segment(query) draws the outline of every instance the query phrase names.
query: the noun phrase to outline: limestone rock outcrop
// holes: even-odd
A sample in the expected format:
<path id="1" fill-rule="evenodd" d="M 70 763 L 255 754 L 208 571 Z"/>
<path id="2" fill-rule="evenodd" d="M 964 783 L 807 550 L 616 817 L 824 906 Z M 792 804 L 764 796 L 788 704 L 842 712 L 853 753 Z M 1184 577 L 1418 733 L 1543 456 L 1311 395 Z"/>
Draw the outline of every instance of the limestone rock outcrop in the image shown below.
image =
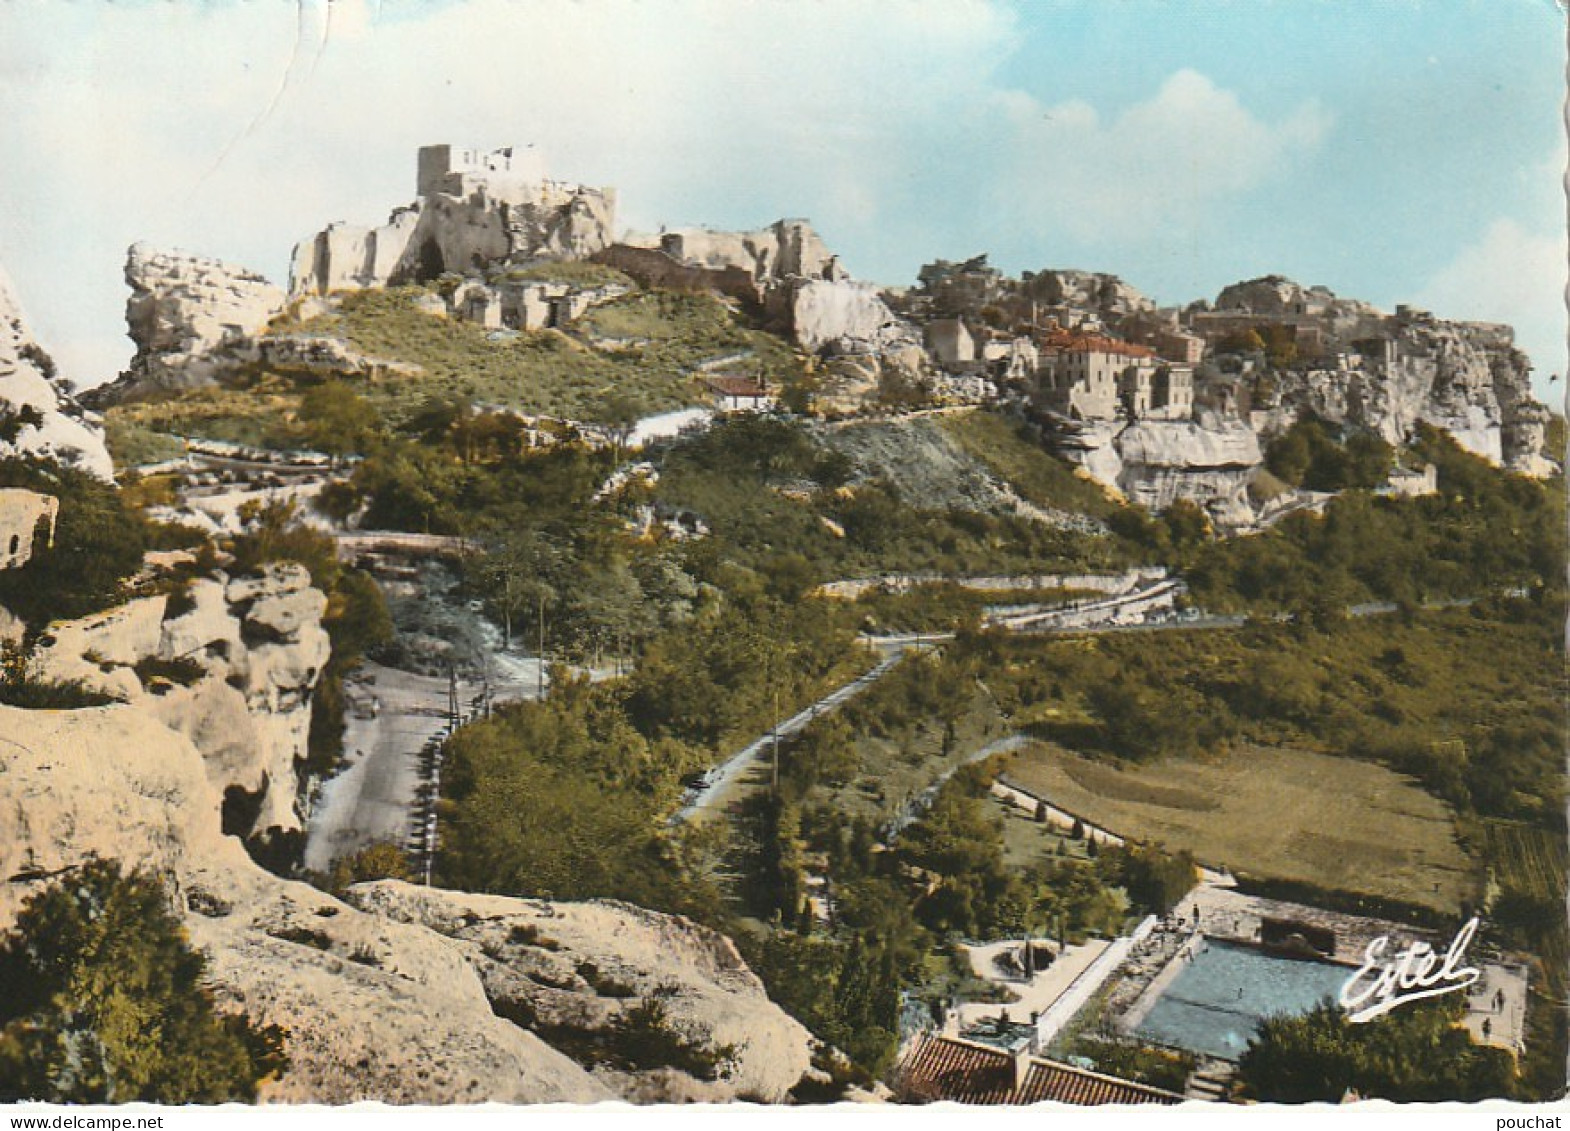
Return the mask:
<path id="1" fill-rule="evenodd" d="M 255 866 L 235 839 L 220 834 L 218 796 L 198 748 L 136 704 L 71 711 L 0 711 L 0 929 L 7 927 L 27 894 L 94 855 L 160 871 L 171 881 L 189 937 L 208 957 L 209 980 L 221 1007 L 243 1008 L 254 1021 L 285 1028 L 288 1070 L 264 1087 L 263 1101 L 340 1103 L 592 1102 L 605 1099 L 780 1098 L 808 1063 L 806 1031 L 770 1004 L 727 940 L 687 922 L 620 905 L 557 904 L 445 893 L 389 882 L 352 889 L 347 904 L 304 884 L 281 880 Z M 587 1032 L 649 995 L 657 995 L 675 1029 L 694 1044 L 737 1044 L 734 1066 L 710 1083 L 668 1068 L 591 1073 L 530 1030 L 522 1001 L 539 1003 L 534 1025 L 546 1034 L 582 1025 Z"/>
<path id="2" fill-rule="evenodd" d="M 1116 275 L 1070 269 L 1044 269 L 1023 277 L 1020 288 L 1021 295 L 1028 300 L 1052 306 L 1063 306 L 1094 313 L 1106 324 L 1114 324 L 1117 320 L 1130 314 L 1155 310 L 1154 302 Z"/>
<path id="3" fill-rule="evenodd" d="M 1467 450 L 1514 470 L 1541 475 L 1553 469 L 1544 453 L 1548 412 L 1532 393 L 1530 360 L 1515 347 L 1511 328 L 1495 324 L 1447 321 L 1403 308 L 1389 317 L 1364 304 L 1339 299 L 1323 288 L 1303 289 L 1289 280 L 1272 277 L 1228 288 L 1221 297 L 1287 319 L 1298 333 L 1318 342 L 1322 363 L 1274 370 L 1267 395 L 1254 403 L 1256 426 L 1267 436 L 1307 411 L 1339 424 L 1369 429 L 1393 444 L 1405 441 L 1419 421 L 1446 430 Z"/>
<path id="4" fill-rule="evenodd" d="M 676 1094 L 659 1094 L 676 1082 L 659 1074 L 651 1081 L 618 1083 L 619 1093 L 632 1083 L 639 1098 L 723 1101 L 742 1095 L 766 1102 L 780 1102 L 810 1066 L 809 1032 L 769 1002 L 761 981 L 750 971 L 729 939 L 691 921 L 616 902 L 562 903 L 453 892 L 385 881 L 351 888 L 346 898 L 354 906 L 388 920 L 418 924 L 452 940 L 479 974 L 493 1003 L 510 1015 L 530 1016 L 544 1033 L 555 1027 L 592 1031 L 614 1025 L 631 1005 L 655 995 L 665 1002 L 670 1024 L 685 1040 L 713 1049 L 732 1048 L 734 1061 L 719 1081 L 685 1080 Z"/>
<path id="5" fill-rule="evenodd" d="M 923 266 L 918 273 L 920 286 L 906 299 L 913 312 L 936 318 L 960 318 L 974 326 L 988 320 L 982 316 L 985 309 L 995 321 L 1000 314 L 1009 323 L 1053 319 L 1064 328 L 1077 328 L 1088 320 L 1110 326 L 1127 315 L 1152 311 L 1155 303 L 1116 275 L 1072 269 L 1045 268 L 1013 279 L 989 264 L 986 253 L 961 262 L 937 260 Z"/>
<path id="6" fill-rule="evenodd" d="M 45 458 L 78 468 L 105 480 L 112 478 L 113 466 L 98 417 L 86 410 L 58 380 L 54 363 L 33 336 L 6 273 L 0 268 L 0 456 L 22 455 Z"/>
<path id="7" fill-rule="evenodd" d="M 838 354 L 878 354 L 906 346 L 920 344 L 914 328 L 896 317 L 886 304 L 875 286 L 859 282 L 796 279 L 779 287 L 770 298 L 768 307 L 781 313 L 790 326 L 797 344 L 808 351 Z"/>
<path id="8" fill-rule="evenodd" d="M 134 386 L 137 391 L 189 389 L 209 385 L 236 364 L 225 352 L 261 332 L 286 303 L 286 293 L 256 272 L 212 258 L 176 251 L 160 251 L 140 242 L 129 249 L 124 278 L 131 289 L 126 311 L 127 330 L 138 349 L 119 385 Z"/>
<path id="9" fill-rule="evenodd" d="M 295 563 L 270 563 L 259 576 L 236 579 L 203 578 L 191 581 L 173 605 L 168 596 L 142 598 L 89 618 L 50 625 L 30 659 L 39 677 L 72 682 L 135 705 L 192 741 L 203 756 L 211 784 L 218 790 L 236 788 L 254 798 L 256 813 L 246 833 L 303 828 L 296 800 L 296 766 L 306 758 L 313 693 L 330 654 L 330 642 L 321 622 L 327 598 L 310 584 L 308 572 Z"/>
<path id="10" fill-rule="evenodd" d="M 1159 512 L 1181 497 L 1204 507 L 1221 526 L 1244 526 L 1254 518 L 1247 497 L 1247 484 L 1263 460 L 1256 433 L 1242 421 L 1172 422 L 1142 421 L 1119 432 L 1114 444 L 1120 465 L 1116 485 L 1133 501 Z"/>

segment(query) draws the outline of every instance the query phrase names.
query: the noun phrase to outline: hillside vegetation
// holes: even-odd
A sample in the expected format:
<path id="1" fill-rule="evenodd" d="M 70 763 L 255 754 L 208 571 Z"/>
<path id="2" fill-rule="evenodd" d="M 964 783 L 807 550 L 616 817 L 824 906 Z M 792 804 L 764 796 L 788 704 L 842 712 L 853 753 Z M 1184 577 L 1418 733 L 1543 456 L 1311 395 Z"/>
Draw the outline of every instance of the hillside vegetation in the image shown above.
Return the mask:
<path id="1" fill-rule="evenodd" d="M 589 421 L 612 422 L 708 402 L 707 394 L 693 377 L 702 364 L 739 353 L 749 354 L 747 369 L 789 370 L 795 359 L 779 338 L 749 328 L 717 299 L 709 296 L 638 291 L 596 308 L 569 328 L 519 333 L 489 331 L 476 324 L 423 311 L 414 302 L 427 292 L 420 288 L 357 291 L 341 297 L 336 312 L 277 327 L 274 333 L 337 336 L 364 355 L 421 366 L 423 374 L 373 383 L 364 392 L 394 424 L 408 419 L 425 401 L 444 398 L 503 406 L 528 413 Z"/>

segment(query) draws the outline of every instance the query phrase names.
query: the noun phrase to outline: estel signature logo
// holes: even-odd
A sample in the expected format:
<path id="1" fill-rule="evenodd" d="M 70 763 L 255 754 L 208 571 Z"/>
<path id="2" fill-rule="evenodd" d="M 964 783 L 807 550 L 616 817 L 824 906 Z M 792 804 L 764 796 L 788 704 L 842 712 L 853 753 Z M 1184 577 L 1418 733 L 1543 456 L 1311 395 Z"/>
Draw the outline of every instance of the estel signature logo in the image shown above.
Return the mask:
<path id="1" fill-rule="evenodd" d="M 1352 1023 L 1369 1021 L 1407 1002 L 1460 991 L 1477 982 L 1482 974 L 1476 967 L 1460 965 L 1480 923 L 1475 916 L 1461 928 L 1442 957 L 1426 943 L 1414 942 L 1398 953 L 1387 957 L 1390 941 L 1388 936 L 1377 937 L 1368 943 L 1362 965 L 1342 986 L 1338 1000 Z"/>

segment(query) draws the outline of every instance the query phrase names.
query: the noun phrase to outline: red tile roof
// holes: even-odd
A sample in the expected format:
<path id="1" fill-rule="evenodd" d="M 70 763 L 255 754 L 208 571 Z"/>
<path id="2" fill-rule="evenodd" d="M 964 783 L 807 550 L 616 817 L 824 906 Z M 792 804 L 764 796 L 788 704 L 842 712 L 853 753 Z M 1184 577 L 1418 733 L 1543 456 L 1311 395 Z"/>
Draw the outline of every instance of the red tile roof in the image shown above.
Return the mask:
<path id="1" fill-rule="evenodd" d="M 1022 1086 L 1015 1088 L 1015 1070 L 1010 1053 L 948 1037 L 922 1036 L 901 1065 L 898 1092 L 902 1100 L 920 1102 L 946 1101 L 980 1105 L 1027 1104 L 1053 1102 L 1087 1106 L 1106 1104 L 1179 1104 L 1184 1098 L 1171 1092 L 1032 1056 Z"/>
<path id="2" fill-rule="evenodd" d="M 1096 352 L 1116 354 L 1131 357 L 1155 357 L 1155 351 L 1146 347 L 1100 335 L 1088 334 L 1077 334 L 1062 330 L 1053 330 L 1042 336 L 1041 343 L 1045 348 L 1062 352 Z"/>
<path id="3" fill-rule="evenodd" d="M 770 394 L 768 388 L 750 378 L 740 377 L 712 377 L 704 380 L 706 384 L 714 393 L 735 397 L 766 397 Z"/>

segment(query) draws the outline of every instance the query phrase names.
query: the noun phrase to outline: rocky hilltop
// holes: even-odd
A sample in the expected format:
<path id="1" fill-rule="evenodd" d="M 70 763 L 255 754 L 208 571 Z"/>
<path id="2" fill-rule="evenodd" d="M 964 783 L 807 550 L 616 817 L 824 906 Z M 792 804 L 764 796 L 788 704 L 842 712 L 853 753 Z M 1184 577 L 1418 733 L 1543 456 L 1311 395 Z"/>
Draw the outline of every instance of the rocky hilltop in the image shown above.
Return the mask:
<path id="1" fill-rule="evenodd" d="M 137 348 L 126 377 L 136 384 L 163 389 L 185 389 L 209 384 L 228 367 L 227 350 L 261 331 L 284 306 L 286 294 L 255 271 L 222 261 L 178 251 L 162 252 L 140 242 L 129 249 L 124 275 L 131 292 L 126 311 L 128 331 Z"/>
<path id="2" fill-rule="evenodd" d="M 376 229 L 333 224 L 296 248 L 289 290 L 302 323 L 340 303 L 340 291 L 441 280 L 414 305 L 423 315 L 478 323 L 502 342 L 515 332 L 572 331 L 591 309 L 627 299 L 631 281 L 646 288 L 711 293 L 793 345 L 812 374 L 814 406 L 825 415 L 853 415 L 890 403 L 1009 403 L 1043 415 L 1059 452 L 1110 488 L 1160 509 L 1181 498 L 1200 502 L 1226 527 L 1248 526 L 1253 517 L 1247 489 L 1271 441 L 1308 413 L 1342 430 L 1368 431 L 1398 446 L 1422 423 L 1443 428 L 1473 452 L 1524 474 L 1550 475 L 1557 465 L 1544 454 L 1548 413 L 1531 395 L 1529 363 L 1506 326 L 1448 321 L 1403 306 L 1393 313 L 1276 275 L 1234 283 L 1208 301 L 1163 308 L 1114 274 L 1050 267 L 1009 278 L 983 256 L 924 265 L 915 288 L 895 293 L 852 278 L 809 221 L 789 218 L 743 232 L 684 228 L 615 238 L 614 191 L 550 180 L 540 154 L 525 146 L 485 151 L 428 145 L 418 153 L 417 198 Z M 205 384 L 260 370 L 310 379 L 417 377 L 421 370 L 404 359 L 363 357 L 343 339 L 267 330 L 286 294 L 251 272 L 214 261 L 137 247 L 128 260 L 128 327 L 139 349 L 129 372 L 95 404 Z M 744 351 L 722 363 L 746 365 Z"/>
<path id="3" fill-rule="evenodd" d="M 296 246 L 291 261 L 290 292 L 295 295 L 431 280 L 450 272 L 462 273 L 480 267 L 545 259 L 581 259 L 611 244 L 614 234 L 615 192 L 547 179 L 542 158 L 530 148 L 514 147 L 486 152 L 441 145 L 420 149 L 416 201 L 394 210 L 386 224 L 371 228 L 336 222 Z"/>
<path id="4" fill-rule="evenodd" d="M 1272 364 L 1251 384 L 1255 428 L 1267 437 L 1307 411 L 1334 423 L 1370 430 L 1392 444 L 1404 441 L 1419 422 L 1448 430 L 1463 447 L 1496 463 L 1531 474 L 1547 474 L 1553 467 L 1543 454 L 1548 413 L 1531 392 L 1529 358 L 1515 347 L 1513 329 L 1501 324 L 1447 321 L 1421 310 L 1400 306 L 1392 316 L 1360 301 L 1340 298 L 1325 287 L 1308 288 L 1277 275 L 1230 285 L 1219 294 L 1211 311 L 1192 310 L 1191 325 L 1224 335 L 1264 331 L 1277 333 L 1293 354 L 1289 363 Z"/>
<path id="5" fill-rule="evenodd" d="M 30 891 L 93 856 L 117 858 L 170 876 L 192 941 L 209 955 L 209 974 L 220 1002 L 287 1030 L 288 1071 L 264 1090 L 264 1100 L 325 1103 L 590 1102 L 601 1100 L 781 1100 L 809 1066 L 809 1034 L 770 1001 L 727 939 L 690 922 L 614 903 L 567 904 L 448 893 L 389 881 L 351 889 L 342 901 L 302 883 L 284 881 L 254 865 L 236 838 L 222 836 L 212 756 L 162 720 L 152 703 L 140 700 L 122 705 L 69 711 L 0 710 L 0 930 L 7 926 Z M 693 1048 L 713 1051 L 717 1065 L 712 1081 L 660 1066 L 585 1067 L 538 1035 L 586 1038 L 613 1032 L 630 1010 L 651 997 L 661 1002 L 669 1031 Z"/>
<path id="6" fill-rule="evenodd" d="M 113 467 L 98 418 L 86 410 L 56 376 L 56 365 L 32 335 L 6 273 L 0 267 L 0 455 L 41 456 L 82 469 L 107 480 L 112 477 Z"/>

